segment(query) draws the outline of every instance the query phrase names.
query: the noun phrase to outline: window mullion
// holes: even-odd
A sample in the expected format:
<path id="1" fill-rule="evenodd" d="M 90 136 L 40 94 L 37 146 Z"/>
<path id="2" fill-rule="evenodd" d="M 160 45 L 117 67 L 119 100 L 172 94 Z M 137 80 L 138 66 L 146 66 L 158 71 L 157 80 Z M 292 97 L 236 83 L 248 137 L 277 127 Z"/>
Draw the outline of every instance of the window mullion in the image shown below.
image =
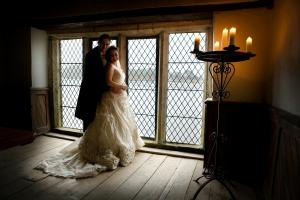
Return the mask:
<path id="1" fill-rule="evenodd" d="M 126 51 L 127 53 L 126 40 L 126 36 L 124 34 L 120 34 L 118 38 L 118 43 L 119 53 L 120 63 L 124 71 L 127 71 L 128 70 L 127 61 L 127 56 Z"/>
<path id="2" fill-rule="evenodd" d="M 53 110 L 53 116 L 54 114 L 53 120 L 54 126 L 55 128 L 60 127 L 62 126 L 62 122 L 61 97 L 61 91 L 60 84 L 61 80 L 60 73 L 60 54 L 61 56 L 60 49 L 60 43 L 58 39 L 53 38 L 52 37 L 50 41 L 51 47 L 51 61 L 52 71 L 51 76 L 52 74 L 52 81 L 51 79 L 53 90 Z"/>
<path id="3" fill-rule="evenodd" d="M 209 74 L 208 67 L 208 63 L 205 63 L 205 68 L 204 91 L 205 91 L 204 96 L 205 94 L 204 99 L 210 98 L 212 97 L 213 85 L 213 81 L 210 75 Z M 205 51 L 214 49 L 213 48 L 213 33 L 211 28 L 208 28 L 207 31 L 207 36 L 206 47 Z M 206 115 L 204 114 L 205 112 L 206 107 L 204 105 L 202 110 L 203 116 L 202 121 L 203 125 L 205 123 L 205 119 Z M 204 144 L 204 134 L 201 134 L 200 141 L 201 139 L 201 144 Z M 204 131 L 205 126 L 202 126 L 202 133 L 204 133 L 205 129 Z"/>
<path id="4" fill-rule="evenodd" d="M 81 55 L 86 55 L 87 52 L 91 49 L 90 44 L 90 39 L 86 37 L 83 37 L 82 40 L 82 52 L 83 54 Z M 84 59 L 85 56 L 83 56 L 83 60 Z M 84 61 L 81 62 L 83 63 Z"/>
<path id="5" fill-rule="evenodd" d="M 167 102 L 167 95 L 168 73 L 168 48 L 169 44 L 168 37 L 168 33 L 164 32 L 163 31 L 160 35 L 160 46 L 159 44 L 160 52 L 159 62 L 158 79 L 158 101 L 157 109 L 157 126 L 157 143 L 160 144 L 165 144 L 166 142 L 166 124 Z"/>

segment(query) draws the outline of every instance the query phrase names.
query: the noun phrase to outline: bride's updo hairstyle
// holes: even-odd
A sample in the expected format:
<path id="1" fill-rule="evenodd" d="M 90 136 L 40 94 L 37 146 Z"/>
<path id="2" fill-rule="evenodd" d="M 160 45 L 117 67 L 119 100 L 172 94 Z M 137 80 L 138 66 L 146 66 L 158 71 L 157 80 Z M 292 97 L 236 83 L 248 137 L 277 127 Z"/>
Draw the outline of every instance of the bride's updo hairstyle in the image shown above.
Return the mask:
<path id="1" fill-rule="evenodd" d="M 110 56 L 111 52 L 115 50 L 118 51 L 118 48 L 115 46 L 111 46 L 106 50 L 105 57 L 105 58 L 108 64 L 110 61 Z"/>

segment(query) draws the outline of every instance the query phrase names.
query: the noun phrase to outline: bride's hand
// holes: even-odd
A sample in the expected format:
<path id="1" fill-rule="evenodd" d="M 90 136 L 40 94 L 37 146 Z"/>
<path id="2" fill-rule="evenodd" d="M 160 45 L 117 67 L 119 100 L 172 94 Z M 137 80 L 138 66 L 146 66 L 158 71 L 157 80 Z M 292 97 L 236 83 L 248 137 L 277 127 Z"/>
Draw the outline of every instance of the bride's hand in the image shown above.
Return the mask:
<path id="1" fill-rule="evenodd" d="M 123 90 L 127 90 L 128 88 L 128 86 L 124 83 L 122 87 Z"/>
<path id="2" fill-rule="evenodd" d="M 123 90 L 120 88 L 111 88 L 111 91 L 116 94 L 121 94 Z"/>

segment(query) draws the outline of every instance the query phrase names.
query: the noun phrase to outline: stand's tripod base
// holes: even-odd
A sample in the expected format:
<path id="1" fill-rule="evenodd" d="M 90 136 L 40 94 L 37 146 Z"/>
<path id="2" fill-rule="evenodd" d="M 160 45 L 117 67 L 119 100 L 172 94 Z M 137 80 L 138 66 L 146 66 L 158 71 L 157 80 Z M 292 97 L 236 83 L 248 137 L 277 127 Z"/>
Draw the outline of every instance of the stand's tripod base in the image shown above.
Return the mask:
<path id="1" fill-rule="evenodd" d="M 195 200 L 196 199 L 198 195 L 205 186 L 209 183 L 215 180 L 222 184 L 226 190 L 227 190 L 230 195 L 232 199 L 232 200 L 236 200 L 232 192 L 229 187 L 224 181 L 225 180 L 220 179 L 216 177 L 209 177 L 211 178 L 207 178 L 207 180 L 203 183 L 202 184 L 198 189 L 194 195 L 192 199 L 193 200 Z M 201 176 L 195 180 L 198 184 L 199 183 L 198 181 L 202 178 L 206 178 L 205 175 L 203 175 Z"/>

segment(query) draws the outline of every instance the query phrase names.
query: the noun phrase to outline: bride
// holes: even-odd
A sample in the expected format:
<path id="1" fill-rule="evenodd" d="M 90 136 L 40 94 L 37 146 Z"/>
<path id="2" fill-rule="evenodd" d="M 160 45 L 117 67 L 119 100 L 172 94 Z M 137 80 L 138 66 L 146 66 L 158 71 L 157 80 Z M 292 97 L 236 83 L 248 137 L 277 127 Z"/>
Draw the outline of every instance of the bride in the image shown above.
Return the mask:
<path id="1" fill-rule="evenodd" d="M 107 62 L 106 69 L 106 82 L 110 89 L 104 93 L 97 107 L 96 115 L 94 121 L 90 124 L 82 137 L 65 148 L 58 154 L 45 160 L 41 161 L 35 169 L 43 170 L 44 172 L 54 176 L 73 178 L 79 178 L 95 176 L 101 172 L 107 170 L 112 170 L 116 169 L 118 165 L 126 166 L 132 162 L 134 158 L 136 150 L 142 147 L 144 143 L 138 133 L 134 114 L 129 105 L 128 97 L 126 92 L 127 86 L 125 83 L 125 75 L 119 63 L 119 55 L 118 50 L 114 45 L 107 49 L 105 58 Z"/>

